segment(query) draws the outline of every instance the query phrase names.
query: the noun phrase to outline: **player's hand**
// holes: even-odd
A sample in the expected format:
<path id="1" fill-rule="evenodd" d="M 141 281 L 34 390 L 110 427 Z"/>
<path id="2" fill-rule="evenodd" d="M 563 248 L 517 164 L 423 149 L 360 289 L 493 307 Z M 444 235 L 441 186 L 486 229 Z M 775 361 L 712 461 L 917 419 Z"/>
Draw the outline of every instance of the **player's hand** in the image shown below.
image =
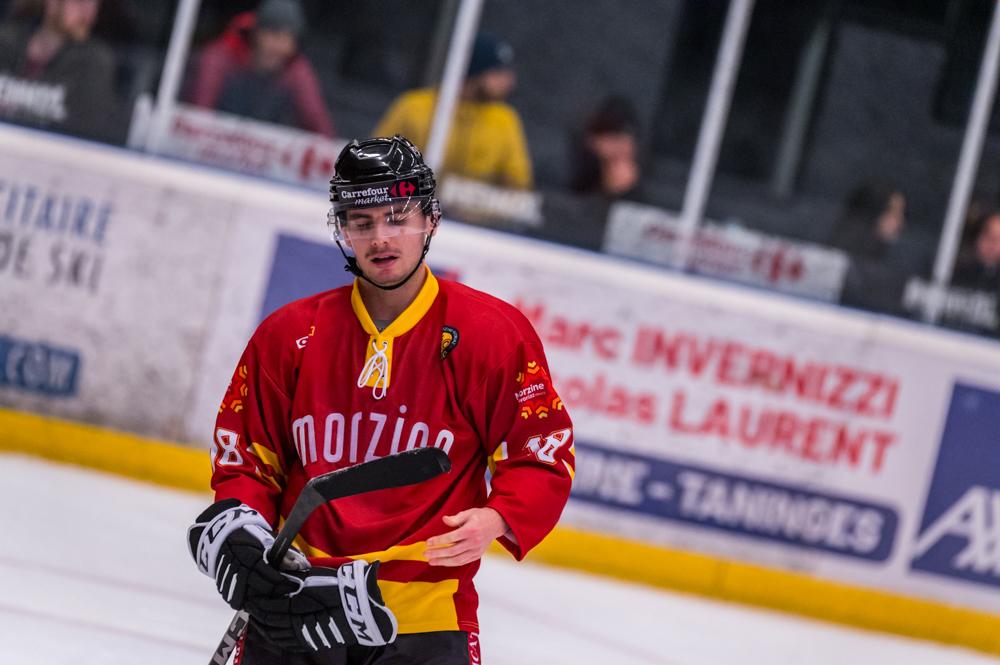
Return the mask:
<path id="1" fill-rule="evenodd" d="M 299 588 L 281 598 L 250 598 L 245 608 L 251 616 L 256 628 L 268 641 L 284 650 L 294 652 L 321 652 L 340 645 L 382 646 L 393 641 L 397 636 L 398 626 L 396 618 L 385 604 L 377 583 L 378 560 L 368 565 L 364 560 L 354 560 L 335 569 L 315 567 L 304 573 L 290 573 L 286 576 L 299 582 Z"/>
<path id="2" fill-rule="evenodd" d="M 234 610 L 242 609 L 247 599 L 253 596 L 266 597 L 282 597 L 301 586 L 269 565 L 265 559 L 265 553 L 273 543 L 274 537 L 270 526 L 258 512 L 234 499 L 226 499 L 213 504 L 200 515 L 188 531 L 190 551 L 200 571 L 215 579 L 218 591 Z M 291 548 L 282 563 L 284 569 L 303 571 L 309 568 L 308 560 L 301 554 Z"/>
<path id="3" fill-rule="evenodd" d="M 443 518 L 444 523 L 454 530 L 428 539 L 425 555 L 429 564 L 435 566 L 461 566 L 480 559 L 491 542 L 508 531 L 509 527 L 501 515 L 492 508 L 473 508 Z"/>

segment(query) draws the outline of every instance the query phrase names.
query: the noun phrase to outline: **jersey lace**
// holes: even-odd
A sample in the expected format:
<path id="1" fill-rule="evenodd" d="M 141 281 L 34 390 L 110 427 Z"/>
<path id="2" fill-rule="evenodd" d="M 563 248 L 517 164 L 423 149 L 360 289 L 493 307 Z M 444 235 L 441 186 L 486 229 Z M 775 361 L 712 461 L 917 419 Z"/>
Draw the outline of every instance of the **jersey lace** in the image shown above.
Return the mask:
<path id="1" fill-rule="evenodd" d="M 373 390 L 373 397 L 378 400 L 382 399 L 386 393 L 388 370 L 388 359 L 386 353 L 388 346 L 388 341 L 383 340 L 381 349 L 374 338 L 371 342 L 374 353 L 368 358 L 359 376 L 357 383 L 358 389 L 366 386 L 373 376 L 377 375 L 372 386 Z"/>

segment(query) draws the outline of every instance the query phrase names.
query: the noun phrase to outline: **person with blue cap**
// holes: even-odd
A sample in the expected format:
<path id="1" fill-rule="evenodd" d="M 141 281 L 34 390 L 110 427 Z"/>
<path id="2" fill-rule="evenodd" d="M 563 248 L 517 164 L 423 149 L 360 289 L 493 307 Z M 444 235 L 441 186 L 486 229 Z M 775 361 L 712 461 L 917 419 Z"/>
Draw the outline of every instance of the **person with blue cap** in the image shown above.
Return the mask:
<path id="1" fill-rule="evenodd" d="M 460 99 L 456 108 L 446 148 L 442 172 L 471 178 L 503 187 L 529 190 L 533 184 L 531 162 L 520 117 L 517 112 L 507 101 L 516 84 L 516 76 L 512 66 L 514 54 L 510 45 L 489 35 L 480 34 L 475 41 Z M 406 92 L 394 101 L 372 133 L 380 137 L 402 133 L 422 148 L 426 148 L 437 98 L 436 89 L 426 88 Z"/>

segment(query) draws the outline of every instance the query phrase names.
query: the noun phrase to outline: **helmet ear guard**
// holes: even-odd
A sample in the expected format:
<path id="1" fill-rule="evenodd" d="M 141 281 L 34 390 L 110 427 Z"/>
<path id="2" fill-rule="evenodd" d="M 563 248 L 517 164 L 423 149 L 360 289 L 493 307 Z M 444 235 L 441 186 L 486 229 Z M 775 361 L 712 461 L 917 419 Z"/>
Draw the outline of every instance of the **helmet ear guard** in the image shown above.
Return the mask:
<path id="1" fill-rule="evenodd" d="M 438 225 L 442 216 L 442 213 L 438 199 L 436 197 L 432 197 L 429 201 L 427 208 L 429 208 L 424 212 L 429 215 L 431 219 L 432 230 L 437 228 Z"/>

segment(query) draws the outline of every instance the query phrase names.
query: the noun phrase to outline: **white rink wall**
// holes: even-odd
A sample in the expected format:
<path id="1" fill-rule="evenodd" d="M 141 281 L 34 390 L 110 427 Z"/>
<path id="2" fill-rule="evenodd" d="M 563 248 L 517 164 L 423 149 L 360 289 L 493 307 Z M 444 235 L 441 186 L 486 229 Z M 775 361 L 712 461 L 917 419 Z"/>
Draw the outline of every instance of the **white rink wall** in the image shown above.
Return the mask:
<path id="1" fill-rule="evenodd" d="M 517 304 L 532 318 L 545 344 L 557 387 L 575 422 L 579 473 L 564 523 L 584 530 L 817 576 L 844 583 L 1000 614 L 1000 408 L 1000 346 L 920 326 L 705 281 L 446 221 L 429 256 L 434 269 Z M 8 127 L 0 127 L 0 406 L 208 448 L 216 408 L 247 338 L 262 316 L 289 299 L 348 282 L 338 252 L 325 236 L 326 195 Z"/>

